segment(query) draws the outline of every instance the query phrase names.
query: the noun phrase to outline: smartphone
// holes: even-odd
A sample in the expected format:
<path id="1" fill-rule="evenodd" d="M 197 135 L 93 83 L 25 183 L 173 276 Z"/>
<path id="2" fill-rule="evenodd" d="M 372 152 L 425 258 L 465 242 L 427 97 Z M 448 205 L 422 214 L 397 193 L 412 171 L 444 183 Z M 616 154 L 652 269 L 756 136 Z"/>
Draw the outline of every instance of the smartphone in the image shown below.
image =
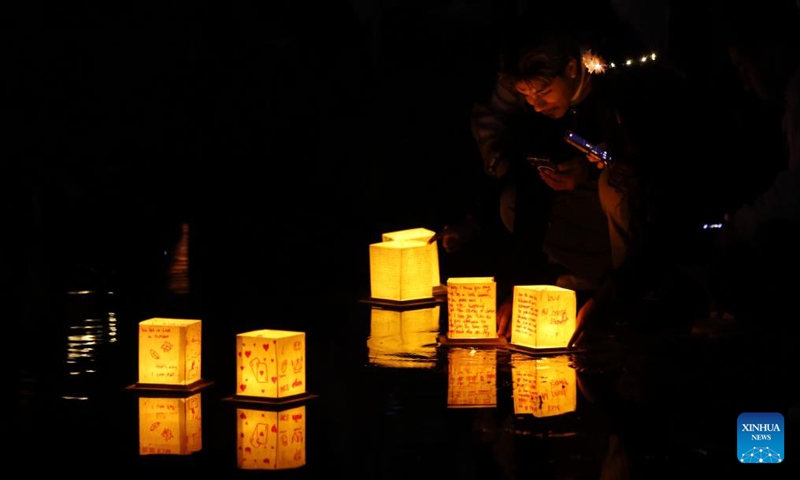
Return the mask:
<path id="1" fill-rule="evenodd" d="M 611 156 L 604 150 L 598 146 L 592 144 L 574 132 L 567 130 L 565 134 L 565 141 L 578 149 L 582 152 L 588 154 L 590 153 L 599 158 L 606 167 L 611 160 Z"/>
<path id="2" fill-rule="evenodd" d="M 555 165 L 550 158 L 533 156 L 525 157 L 529 163 L 536 168 L 541 171 L 546 170 L 556 171 Z"/>

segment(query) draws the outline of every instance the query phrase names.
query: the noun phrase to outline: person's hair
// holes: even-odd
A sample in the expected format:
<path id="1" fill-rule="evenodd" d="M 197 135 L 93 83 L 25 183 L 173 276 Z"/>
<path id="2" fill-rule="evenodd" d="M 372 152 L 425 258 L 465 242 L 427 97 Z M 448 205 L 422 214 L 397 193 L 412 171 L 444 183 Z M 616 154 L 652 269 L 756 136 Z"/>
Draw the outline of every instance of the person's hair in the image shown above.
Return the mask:
<path id="1" fill-rule="evenodd" d="M 499 81 L 512 90 L 514 84 L 519 81 L 539 81 L 546 83 L 564 74 L 565 69 L 572 58 L 577 61 L 580 69 L 582 50 L 579 41 L 571 35 L 550 31 L 540 31 L 531 36 L 517 37 L 512 41 L 501 59 L 499 74 Z"/>

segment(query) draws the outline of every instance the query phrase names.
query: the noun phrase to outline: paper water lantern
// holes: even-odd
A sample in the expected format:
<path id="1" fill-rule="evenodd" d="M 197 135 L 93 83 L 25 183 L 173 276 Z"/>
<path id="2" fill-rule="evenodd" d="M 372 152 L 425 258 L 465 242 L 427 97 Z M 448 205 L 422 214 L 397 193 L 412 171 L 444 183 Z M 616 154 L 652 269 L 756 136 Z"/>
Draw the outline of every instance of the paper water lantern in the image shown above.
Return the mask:
<path id="1" fill-rule="evenodd" d="M 367 340 L 369 362 L 380 366 L 396 368 L 433 368 L 436 364 L 436 341 L 439 333 L 440 311 L 440 305 L 429 307 L 400 310 L 371 307 L 370 334 Z"/>
<path id="2" fill-rule="evenodd" d="M 237 395 L 263 399 L 282 399 L 306 393 L 305 332 L 263 329 L 237 334 L 236 339 L 236 375 Z"/>
<path id="3" fill-rule="evenodd" d="M 202 403 L 201 393 L 196 393 L 187 397 L 139 397 L 138 401 L 139 419 L 139 455 L 186 455 L 202 450 L 202 415 L 201 411 Z"/>
<path id="4" fill-rule="evenodd" d="M 457 347 L 448 350 L 448 408 L 482 408 L 495 407 L 497 403 L 497 364 L 496 349 L 475 349 Z"/>
<path id="5" fill-rule="evenodd" d="M 536 417 L 550 417 L 575 412 L 577 404 L 577 377 L 575 368 L 570 365 L 570 356 L 566 355 L 538 357 L 517 353 L 511 353 L 511 359 L 512 379 L 515 414 L 531 414 Z"/>
<path id="6" fill-rule="evenodd" d="M 524 286 L 514 286 L 510 344 L 531 349 L 555 349 L 568 347 L 569 341 L 576 328 L 576 317 L 577 307 L 575 291 L 555 286 L 543 285 L 528 285 Z"/>
<path id="7" fill-rule="evenodd" d="M 280 411 L 240 408 L 236 408 L 237 426 L 237 465 L 240 470 L 280 470 L 297 468 L 306 465 L 306 405 L 301 405 Z"/>
<path id="8" fill-rule="evenodd" d="M 447 340 L 458 340 L 497 339 L 496 290 L 496 283 L 493 277 L 456 277 L 447 279 L 448 328 L 447 335 Z"/>
<path id="9" fill-rule="evenodd" d="M 138 377 L 138 383 L 169 386 L 188 386 L 201 381 L 201 343 L 202 337 L 201 320 L 195 319 L 153 318 L 139 322 Z"/>
<path id="10" fill-rule="evenodd" d="M 420 241 L 425 243 L 430 251 L 431 263 L 431 288 L 440 286 L 441 282 L 439 264 L 438 251 L 438 247 L 436 243 L 428 244 L 428 241 L 434 236 L 436 232 L 423 228 L 412 228 L 409 229 L 385 233 L 382 234 L 382 241 L 385 242 L 405 240 Z"/>
<path id="11" fill-rule="evenodd" d="M 420 240 L 401 239 L 378 242 L 369 245 L 370 264 L 370 289 L 372 298 L 397 302 L 407 302 L 433 298 L 434 277 L 438 280 L 438 252 L 435 244 L 428 244 L 426 240 Z"/>

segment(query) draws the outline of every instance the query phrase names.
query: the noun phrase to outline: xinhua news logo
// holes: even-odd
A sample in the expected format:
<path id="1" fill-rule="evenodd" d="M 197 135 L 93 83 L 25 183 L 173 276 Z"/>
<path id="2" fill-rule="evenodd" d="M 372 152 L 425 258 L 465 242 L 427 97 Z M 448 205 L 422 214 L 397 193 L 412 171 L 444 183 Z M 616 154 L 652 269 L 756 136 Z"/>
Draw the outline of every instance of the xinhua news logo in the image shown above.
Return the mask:
<path id="1" fill-rule="evenodd" d="M 781 463 L 784 459 L 784 418 L 782 414 L 773 412 L 747 412 L 739 415 L 737 422 L 737 455 L 740 463 L 769 464 Z"/>

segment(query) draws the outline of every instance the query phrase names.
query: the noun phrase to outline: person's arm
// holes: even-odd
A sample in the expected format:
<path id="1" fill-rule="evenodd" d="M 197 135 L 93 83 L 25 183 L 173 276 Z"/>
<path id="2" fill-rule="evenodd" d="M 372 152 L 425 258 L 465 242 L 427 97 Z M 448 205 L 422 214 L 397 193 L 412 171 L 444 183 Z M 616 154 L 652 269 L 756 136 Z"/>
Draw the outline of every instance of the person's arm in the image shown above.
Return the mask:
<path id="1" fill-rule="evenodd" d="M 497 82 L 495 88 L 487 102 L 475 104 L 471 112 L 470 120 L 472 131 L 484 163 L 484 169 L 487 174 L 496 178 L 501 178 L 507 173 L 510 167 L 510 160 L 504 157 L 505 137 L 515 116 L 522 112 L 523 106 L 521 98 L 515 93 L 503 86 L 501 82 Z"/>

